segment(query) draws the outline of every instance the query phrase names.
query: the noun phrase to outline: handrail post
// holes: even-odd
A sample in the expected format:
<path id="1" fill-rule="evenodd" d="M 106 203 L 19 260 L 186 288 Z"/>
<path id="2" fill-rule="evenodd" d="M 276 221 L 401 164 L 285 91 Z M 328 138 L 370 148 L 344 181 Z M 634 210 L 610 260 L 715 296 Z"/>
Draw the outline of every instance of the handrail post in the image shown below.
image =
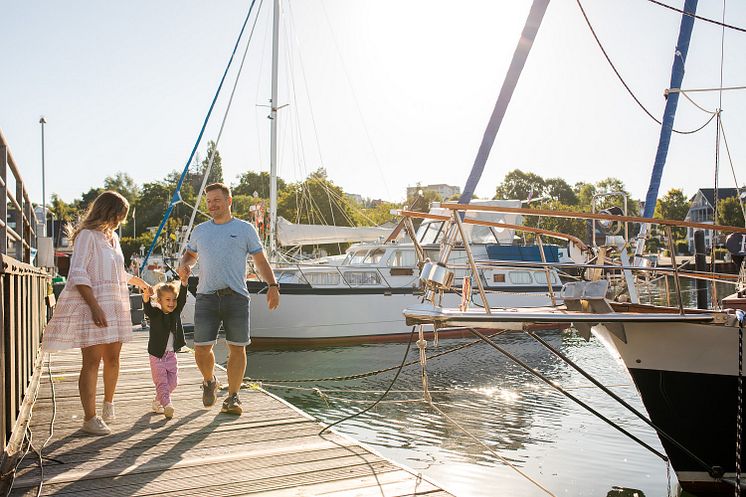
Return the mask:
<path id="1" fill-rule="evenodd" d="M 487 300 L 485 291 L 469 244 L 466 238 L 462 223 L 461 224 L 460 212 L 454 209 L 453 216 L 461 237 L 470 266 L 476 280 L 480 296 L 482 300 L 483 307 L 487 314 L 491 314 L 490 304 Z"/>
<path id="2" fill-rule="evenodd" d="M 26 262 L 25 258 L 24 241 L 25 241 L 24 234 L 24 218 L 23 208 L 24 204 L 23 187 L 23 181 L 16 177 L 16 189 L 15 198 L 18 205 L 14 215 L 15 223 L 15 230 L 20 239 L 17 243 L 15 257 L 18 261 Z"/>
<path id="3" fill-rule="evenodd" d="M 549 294 L 551 300 L 552 306 L 556 306 L 556 299 L 553 291 L 551 278 L 551 274 L 549 268 L 546 264 L 547 262 L 544 250 L 544 248 L 541 236 L 537 234 L 536 237 L 539 246 L 540 252 L 540 256 L 542 261 L 548 288 Z"/>
<path id="4" fill-rule="evenodd" d="M 7 223 L 8 219 L 7 212 L 7 180 L 8 158 L 8 147 L 4 143 L 0 143 L 0 218 L 2 225 L 0 229 L 0 253 L 5 254 L 7 251 Z"/>
<path id="5" fill-rule="evenodd" d="M 672 230 L 670 226 L 666 226 L 666 231 L 671 259 L 672 267 L 674 271 L 674 277 L 675 287 L 676 291 L 680 314 L 685 316 L 685 313 L 681 291 L 680 285 L 680 281 L 676 259 L 674 247 L 672 234 Z"/>

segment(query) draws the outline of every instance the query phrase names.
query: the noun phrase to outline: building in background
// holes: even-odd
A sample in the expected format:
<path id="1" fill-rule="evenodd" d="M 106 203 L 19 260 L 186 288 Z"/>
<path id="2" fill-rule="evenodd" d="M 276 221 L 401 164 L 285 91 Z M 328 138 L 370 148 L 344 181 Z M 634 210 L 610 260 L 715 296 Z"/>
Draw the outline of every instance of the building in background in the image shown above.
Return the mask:
<path id="1" fill-rule="evenodd" d="M 407 198 L 410 198 L 417 194 L 422 189 L 422 192 L 432 191 L 438 193 L 443 200 L 445 200 L 455 195 L 461 195 L 461 188 L 457 186 L 453 186 L 445 184 L 419 185 L 419 184 L 413 187 L 407 187 Z"/>

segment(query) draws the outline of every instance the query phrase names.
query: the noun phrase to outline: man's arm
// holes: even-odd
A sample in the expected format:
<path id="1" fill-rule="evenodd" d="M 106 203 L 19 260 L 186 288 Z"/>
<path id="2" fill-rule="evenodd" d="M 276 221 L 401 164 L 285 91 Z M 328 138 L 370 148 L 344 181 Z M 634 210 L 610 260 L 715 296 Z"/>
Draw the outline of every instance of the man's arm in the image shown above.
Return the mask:
<path id="1" fill-rule="evenodd" d="M 252 254 L 253 261 L 256 269 L 261 279 L 269 285 L 267 296 L 268 309 L 273 310 L 279 306 L 279 299 L 280 295 L 274 273 L 263 251 Z"/>

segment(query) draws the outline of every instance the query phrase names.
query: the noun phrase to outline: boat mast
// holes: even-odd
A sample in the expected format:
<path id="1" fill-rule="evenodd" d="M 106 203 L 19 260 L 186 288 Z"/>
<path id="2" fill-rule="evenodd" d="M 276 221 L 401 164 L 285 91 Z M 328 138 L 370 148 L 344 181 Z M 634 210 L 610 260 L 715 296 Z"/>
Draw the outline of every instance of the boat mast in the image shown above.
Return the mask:
<path id="1" fill-rule="evenodd" d="M 534 0 L 516 48 L 510 65 L 486 129 L 471 171 L 462 194 L 459 199 L 459 203 L 468 204 L 480 179 L 493 144 L 519 78 L 526 61 L 550 0 Z"/>
<path id="2" fill-rule="evenodd" d="M 270 210 L 269 253 L 270 257 L 274 257 L 276 250 L 277 199 L 277 121 L 278 99 L 278 70 L 279 36 L 279 0 L 273 0 L 273 29 L 272 54 L 270 116 L 271 126 L 270 163 Z"/>
<path id="3" fill-rule="evenodd" d="M 645 202 L 643 217 L 649 218 L 653 217 L 658 195 L 663 169 L 665 164 L 670 143 L 679 96 L 679 92 L 668 92 L 666 104 L 662 121 L 660 135 L 653 169 Z M 686 0 L 682 16 L 678 38 L 674 54 L 670 84 L 669 89 L 680 89 L 685 71 L 685 64 L 693 28 L 698 0 Z M 635 255 L 637 265 L 641 264 L 643 259 L 637 256 L 642 256 L 649 225 L 643 224 L 637 240 Z"/>

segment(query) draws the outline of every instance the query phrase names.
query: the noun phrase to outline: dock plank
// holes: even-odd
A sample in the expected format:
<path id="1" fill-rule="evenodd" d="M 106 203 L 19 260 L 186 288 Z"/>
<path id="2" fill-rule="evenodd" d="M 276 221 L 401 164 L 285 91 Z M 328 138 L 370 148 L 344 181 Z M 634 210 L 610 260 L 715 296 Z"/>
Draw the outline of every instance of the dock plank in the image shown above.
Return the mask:
<path id="1" fill-rule="evenodd" d="M 447 492 L 413 472 L 382 458 L 349 438 L 333 433 L 318 435 L 321 426 L 308 416 L 263 390 L 243 390 L 241 396 L 245 414 L 239 417 L 219 413 L 219 405 L 226 392 L 221 391 L 216 406 L 203 408 L 200 386 L 201 376 L 191 353 L 178 353 L 180 384 L 173 396 L 176 413 L 172 421 L 149 411 L 154 393 L 146 349 L 146 335 L 135 332 L 135 339 L 123 347 L 119 382 L 115 399 L 118 419 L 110 425 L 114 433 L 105 437 L 93 437 L 81 432 L 82 412 L 76 385 L 81 358 L 78 350 L 52 354 L 46 360 L 30 426 L 37 447 L 48 437 L 50 423 L 54 414 L 54 432 L 44 450 L 44 481 L 41 495 L 108 496 L 224 496 L 257 495 L 268 497 L 325 495 L 329 497 L 358 496 L 394 497 L 407 495 L 448 496 Z M 31 451 L 17 470 L 12 496 L 36 496 L 40 475 L 37 457 Z M 226 382 L 224 371 L 218 371 L 219 380 Z"/>

